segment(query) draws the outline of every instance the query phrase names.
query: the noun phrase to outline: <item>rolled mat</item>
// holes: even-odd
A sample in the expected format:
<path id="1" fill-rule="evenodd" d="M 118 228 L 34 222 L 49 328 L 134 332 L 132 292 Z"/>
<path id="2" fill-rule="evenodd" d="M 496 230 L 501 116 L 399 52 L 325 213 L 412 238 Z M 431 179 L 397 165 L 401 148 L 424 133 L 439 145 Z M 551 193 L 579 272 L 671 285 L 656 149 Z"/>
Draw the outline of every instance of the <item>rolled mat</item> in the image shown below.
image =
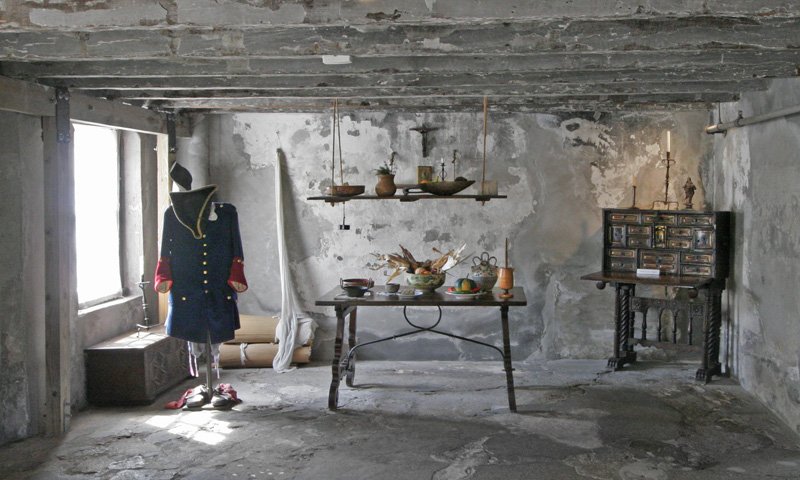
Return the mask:
<path id="1" fill-rule="evenodd" d="M 235 338 L 227 343 L 274 343 L 276 337 L 275 333 L 279 318 L 272 316 L 264 316 L 240 314 L 240 328 L 235 331 Z"/>
<path id="2" fill-rule="evenodd" d="M 220 367 L 225 368 L 270 368 L 278 350 L 278 345 L 271 343 L 242 343 L 240 344 L 222 344 L 220 347 Z M 311 346 L 304 346 L 296 349 L 293 353 L 292 363 L 310 363 Z"/>

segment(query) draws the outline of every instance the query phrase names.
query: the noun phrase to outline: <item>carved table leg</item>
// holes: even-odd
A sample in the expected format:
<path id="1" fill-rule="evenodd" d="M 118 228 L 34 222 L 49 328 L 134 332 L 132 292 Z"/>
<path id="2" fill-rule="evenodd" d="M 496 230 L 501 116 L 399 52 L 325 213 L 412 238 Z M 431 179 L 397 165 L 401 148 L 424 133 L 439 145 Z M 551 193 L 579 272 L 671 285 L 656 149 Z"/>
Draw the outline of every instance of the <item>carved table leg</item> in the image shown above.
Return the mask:
<path id="1" fill-rule="evenodd" d="M 506 373 L 508 400 L 510 412 L 516 412 L 517 410 L 515 396 L 515 392 L 513 376 L 513 371 L 511 359 L 510 337 L 509 333 L 508 316 L 508 306 L 502 305 L 500 308 L 501 312 L 501 316 L 503 340 L 503 354 L 504 368 Z"/>
<path id="2" fill-rule="evenodd" d="M 618 371 L 625 363 L 632 363 L 636 361 L 636 355 L 630 342 L 631 320 L 630 302 L 632 285 L 628 284 L 617 284 L 615 288 L 616 289 L 615 310 L 615 325 L 614 348 L 613 356 L 608 360 L 608 367 Z"/>
<path id="3" fill-rule="evenodd" d="M 345 360 L 345 368 L 346 376 L 345 380 L 348 387 L 353 387 L 354 376 L 355 372 L 355 361 L 356 353 L 352 349 Z M 351 349 L 356 345 L 356 341 L 357 319 L 356 310 L 353 310 L 349 316 L 349 325 L 348 348 Z"/>
<path id="4" fill-rule="evenodd" d="M 721 289 L 712 287 L 707 290 L 703 335 L 704 333 L 703 356 L 702 367 L 696 371 L 696 380 L 701 380 L 706 383 L 710 382 L 712 375 L 721 375 L 721 365 L 719 361 L 721 321 Z"/>
<path id="5" fill-rule="evenodd" d="M 338 392 L 342 371 L 342 366 L 341 362 L 343 338 L 344 334 L 345 312 L 345 307 L 339 306 L 335 306 L 337 321 L 334 349 L 334 355 L 332 363 L 332 379 L 329 392 L 328 407 L 331 410 L 336 410 L 338 406 Z"/>

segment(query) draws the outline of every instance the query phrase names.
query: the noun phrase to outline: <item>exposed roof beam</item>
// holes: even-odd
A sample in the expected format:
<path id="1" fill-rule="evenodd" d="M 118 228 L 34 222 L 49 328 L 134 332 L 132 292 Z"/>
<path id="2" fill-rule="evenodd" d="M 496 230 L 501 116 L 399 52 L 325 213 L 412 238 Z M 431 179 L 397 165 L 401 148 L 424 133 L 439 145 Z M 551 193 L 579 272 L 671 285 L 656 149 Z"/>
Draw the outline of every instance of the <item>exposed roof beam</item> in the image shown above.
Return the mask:
<path id="1" fill-rule="evenodd" d="M 311 25 L 243 27 L 164 26 L 125 28 L 105 28 L 65 30 L 39 29 L 28 31 L 0 30 L 0 47 L 6 58 L 26 60 L 115 59 L 120 57 L 149 59 L 174 56 L 200 58 L 239 56 L 250 57 L 268 57 L 343 54 L 359 56 L 382 54 L 393 56 L 433 53 L 467 53 L 494 54 L 503 53 L 658 51 L 684 48 L 694 51 L 729 49 L 749 49 L 768 50 L 798 46 L 799 17 L 698 16 L 682 17 L 639 17 L 604 19 L 513 20 L 439 24 Z"/>

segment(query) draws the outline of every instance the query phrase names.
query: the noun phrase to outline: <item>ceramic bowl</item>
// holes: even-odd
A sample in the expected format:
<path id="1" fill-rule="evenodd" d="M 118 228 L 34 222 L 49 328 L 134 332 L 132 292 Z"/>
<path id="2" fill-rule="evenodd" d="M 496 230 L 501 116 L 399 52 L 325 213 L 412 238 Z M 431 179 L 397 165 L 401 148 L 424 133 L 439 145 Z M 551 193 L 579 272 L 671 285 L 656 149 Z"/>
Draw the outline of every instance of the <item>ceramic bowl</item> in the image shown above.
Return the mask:
<path id="1" fill-rule="evenodd" d="M 494 287 L 496 283 L 498 278 L 496 274 L 488 271 L 484 272 L 474 272 L 470 274 L 470 277 L 483 292 L 487 292 L 491 291 Z"/>
<path id="2" fill-rule="evenodd" d="M 405 276 L 406 285 L 413 287 L 417 290 L 427 293 L 431 293 L 437 288 L 441 287 L 445 281 L 445 273 L 417 274 L 413 274 L 407 273 Z"/>
<path id="3" fill-rule="evenodd" d="M 369 288 L 362 286 L 348 286 L 342 287 L 346 292 L 348 297 L 352 297 L 356 298 L 363 297 Z"/>
<path id="4" fill-rule="evenodd" d="M 354 286 L 365 287 L 368 289 L 374 287 L 374 282 L 372 279 L 360 278 L 349 278 L 347 279 L 340 279 L 340 286 L 343 288 Z"/>

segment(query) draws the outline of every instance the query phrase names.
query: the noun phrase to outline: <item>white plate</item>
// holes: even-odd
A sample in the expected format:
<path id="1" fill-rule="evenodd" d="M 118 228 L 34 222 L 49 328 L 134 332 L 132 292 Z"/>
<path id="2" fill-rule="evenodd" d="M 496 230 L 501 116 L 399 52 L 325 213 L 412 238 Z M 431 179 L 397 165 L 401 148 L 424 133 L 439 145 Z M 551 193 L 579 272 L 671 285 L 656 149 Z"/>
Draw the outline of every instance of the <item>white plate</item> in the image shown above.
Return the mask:
<path id="1" fill-rule="evenodd" d="M 413 299 L 421 295 L 422 293 L 423 292 L 416 291 L 412 294 L 406 294 L 401 291 L 396 294 L 395 294 L 398 299 L 403 300 L 408 300 Z"/>
<path id="2" fill-rule="evenodd" d="M 486 292 L 468 293 L 462 293 L 446 291 L 445 293 L 454 297 L 464 299 L 472 298 L 476 298 L 484 295 L 485 293 Z"/>

